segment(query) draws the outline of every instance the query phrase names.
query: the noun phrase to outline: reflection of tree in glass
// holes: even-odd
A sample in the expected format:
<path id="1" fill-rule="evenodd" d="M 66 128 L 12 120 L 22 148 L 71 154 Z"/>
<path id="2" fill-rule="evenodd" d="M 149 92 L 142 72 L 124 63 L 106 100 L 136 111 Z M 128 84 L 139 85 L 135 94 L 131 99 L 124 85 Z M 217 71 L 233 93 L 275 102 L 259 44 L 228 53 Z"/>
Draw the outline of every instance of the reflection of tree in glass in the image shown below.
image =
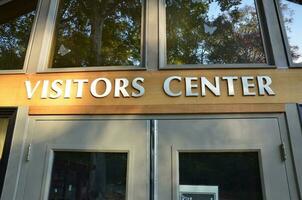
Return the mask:
<path id="1" fill-rule="evenodd" d="M 7 69 L 21 69 L 23 68 L 25 56 L 30 35 L 34 17 L 35 15 L 35 10 L 26 14 L 21 15 L 15 18 L 10 19 L 7 21 L 1 21 L 0 26 L 0 67 L 2 70 Z"/>
<path id="2" fill-rule="evenodd" d="M 75 152 L 55 152 L 51 177 L 51 180 L 49 192 L 49 200 L 89 200 L 126 200 L 127 167 L 127 153 L 107 153 Z"/>
<path id="3" fill-rule="evenodd" d="M 280 0 L 280 6 L 283 17 L 283 20 L 285 28 L 287 33 L 291 33 L 292 32 L 291 27 L 294 19 L 293 19 L 295 12 L 294 14 L 294 10 L 290 9 L 288 4 L 286 3 L 282 3 Z M 292 59 L 295 60 L 299 59 L 302 55 L 299 54 L 299 46 L 297 45 L 289 44 L 290 51 Z M 289 36 L 289 34 L 287 34 L 287 37 L 290 42 L 291 38 Z M 301 4 L 301 3 L 302 2 L 298 3 Z"/>
<path id="4" fill-rule="evenodd" d="M 259 23 L 254 2 L 245 5 L 239 0 L 211 0 L 207 1 L 201 0 L 172 0 L 167 2 L 167 56 L 168 64 L 214 64 L 237 63 L 265 63 L 266 60 L 260 32 Z M 216 6 L 215 10 L 210 8 Z"/>
<path id="5" fill-rule="evenodd" d="M 116 1 L 110 0 L 66 0 L 61 2 L 57 19 L 56 34 L 56 43 L 54 52 L 53 67 L 75 67 L 121 65 L 140 65 L 140 43 L 141 13 L 141 4 L 139 0 L 134 0 L 124 1 L 120 0 Z"/>

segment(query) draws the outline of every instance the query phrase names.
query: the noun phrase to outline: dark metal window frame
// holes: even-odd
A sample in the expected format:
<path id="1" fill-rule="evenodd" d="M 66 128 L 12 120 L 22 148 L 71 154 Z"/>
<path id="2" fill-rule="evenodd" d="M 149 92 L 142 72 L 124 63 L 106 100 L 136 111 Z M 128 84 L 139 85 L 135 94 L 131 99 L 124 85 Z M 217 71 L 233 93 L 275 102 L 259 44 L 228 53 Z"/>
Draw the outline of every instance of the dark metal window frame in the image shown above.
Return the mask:
<path id="1" fill-rule="evenodd" d="M 275 5 L 278 15 L 279 21 L 279 25 L 282 33 L 282 37 L 284 46 L 286 52 L 287 60 L 289 67 L 296 68 L 302 67 L 302 63 L 294 63 L 290 52 L 290 47 L 287 33 L 285 27 L 283 18 L 282 13 L 280 6 L 280 0 L 273 0 L 275 1 Z"/>
<path id="2" fill-rule="evenodd" d="M 3 148 L 2 158 L 0 162 L 0 195 L 1 195 L 3 187 L 6 171 L 8 163 L 9 156 L 11 148 L 13 136 L 13 134 L 16 118 L 17 112 L 17 108 L 0 108 L 0 118 L 10 119 L 9 120 L 8 125 L 6 133 L 5 140 Z"/>
<path id="3" fill-rule="evenodd" d="M 66 72 L 95 71 L 146 71 L 152 71 L 176 69 L 186 70 L 187 69 L 255 69 L 260 69 L 297 67 L 301 66 L 289 64 L 288 53 L 285 47 L 284 29 L 283 31 L 280 15 L 276 3 L 277 0 L 255 0 L 259 23 L 264 49 L 266 56 L 267 63 L 259 64 L 213 64 L 207 65 L 195 64 L 173 65 L 168 65 L 166 59 L 166 39 L 165 0 L 142 0 L 141 42 L 141 62 L 140 66 L 101 66 L 91 67 L 53 68 L 49 67 L 49 61 L 51 53 L 52 40 L 54 36 L 54 29 L 57 12 L 57 8 L 59 0 L 39 0 L 36 20 L 34 29 L 32 34 L 33 40 L 28 47 L 30 64 L 18 73 L 23 73 L 27 72 L 31 73 Z M 42 50 L 38 53 L 32 51 L 32 48 Z M 6 72 L 0 71 L 1 74 Z"/>

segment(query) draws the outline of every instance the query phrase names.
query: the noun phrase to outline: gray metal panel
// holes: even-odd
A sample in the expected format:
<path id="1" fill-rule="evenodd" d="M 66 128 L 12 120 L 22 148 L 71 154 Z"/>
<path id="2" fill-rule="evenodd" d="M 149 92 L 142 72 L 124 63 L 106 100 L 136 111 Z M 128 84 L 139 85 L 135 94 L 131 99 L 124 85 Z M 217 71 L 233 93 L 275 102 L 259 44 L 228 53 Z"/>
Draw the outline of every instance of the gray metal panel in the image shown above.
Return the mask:
<path id="1" fill-rule="evenodd" d="M 281 115 L 281 116 L 279 119 L 279 127 L 281 134 L 281 139 L 283 144 L 284 144 L 286 160 L 285 161 L 287 173 L 288 180 L 289 184 L 289 188 L 291 197 L 291 199 L 300 199 L 299 196 L 300 196 L 299 193 L 297 185 L 296 176 L 295 170 L 293 162 L 292 150 L 289 138 L 289 132 L 287 126 L 285 115 Z"/>
<path id="2" fill-rule="evenodd" d="M 295 170 L 297 182 L 298 182 L 298 186 L 300 197 L 301 200 L 302 198 L 302 136 L 301 125 L 299 117 L 298 109 L 296 104 L 288 104 L 286 107 L 286 116 L 289 133 L 289 138 L 292 149 L 292 153 Z"/>
<path id="3" fill-rule="evenodd" d="M 32 145 L 32 151 L 29 162 L 23 162 L 24 175 L 20 178 L 24 180 L 18 189 L 18 195 L 16 199 L 32 200 L 39 199 L 47 199 L 52 161 L 52 150 L 62 150 L 102 152 L 128 152 L 129 156 L 128 172 L 127 177 L 127 199 L 145 200 L 149 193 L 149 122 L 145 120 L 105 120 L 100 118 L 88 117 L 84 117 L 74 118 L 70 117 L 64 118 L 42 118 L 31 118 L 31 122 L 29 128 L 29 140 Z"/>

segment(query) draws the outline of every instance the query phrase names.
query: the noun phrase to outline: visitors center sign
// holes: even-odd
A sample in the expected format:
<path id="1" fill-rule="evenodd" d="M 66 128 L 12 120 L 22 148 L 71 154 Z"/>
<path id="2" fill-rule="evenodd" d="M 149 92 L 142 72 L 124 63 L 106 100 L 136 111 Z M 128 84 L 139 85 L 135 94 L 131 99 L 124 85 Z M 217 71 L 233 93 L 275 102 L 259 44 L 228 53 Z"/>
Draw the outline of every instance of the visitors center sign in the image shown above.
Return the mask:
<path id="1" fill-rule="evenodd" d="M 144 85 L 145 77 L 140 76 L 129 79 L 124 77 L 111 79 L 104 77 L 97 77 L 92 80 L 86 79 L 71 79 L 39 80 L 35 81 L 27 80 L 24 82 L 27 98 L 31 99 L 38 94 L 40 99 L 55 99 L 62 98 L 67 99 L 74 98 L 81 99 L 86 92 L 84 90 L 88 90 L 90 95 L 94 98 L 106 98 L 111 94 L 115 98 L 139 98 L 144 96 L 148 91 L 149 87 L 155 87 L 151 85 Z M 277 95 L 272 88 L 273 82 L 271 77 L 266 75 L 258 76 L 215 76 L 211 78 L 203 76 L 186 76 L 172 75 L 167 77 L 162 81 L 160 90 L 164 91 L 163 95 L 170 97 L 205 97 L 210 93 L 215 96 L 219 97 L 222 93 L 222 89 L 221 85 L 225 85 L 225 93 L 229 96 L 241 95 L 244 96 L 272 96 Z M 240 85 L 242 91 L 236 93 L 235 89 L 235 85 Z"/>

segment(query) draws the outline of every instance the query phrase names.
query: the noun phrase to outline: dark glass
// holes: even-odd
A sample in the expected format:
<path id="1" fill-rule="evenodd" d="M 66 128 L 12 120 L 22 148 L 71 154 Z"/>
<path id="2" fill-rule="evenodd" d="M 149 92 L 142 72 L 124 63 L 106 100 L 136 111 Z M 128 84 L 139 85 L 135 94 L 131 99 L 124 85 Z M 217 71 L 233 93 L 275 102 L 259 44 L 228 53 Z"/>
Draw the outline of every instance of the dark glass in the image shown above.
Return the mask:
<path id="1" fill-rule="evenodd" d="M 37 0 L 28 1 L 22 0 L 16 0 L 4 4 L 0 6 L 0 70 L 7 70 L 22 69 L 23 67 L 27 48 L 36 11 Z"/>
<path id="2" fill-rule="evenodd" d="M 51 180 L 51 186 L 49 192 L 49 200 L 91 200 L 95 199 L 102 200 L 126 200 L 126 188 L 127 166 L 127 153 L 100 153 L 78 152 L 55 152 Z"/>
<path id="3" fill-rule="evenodd" d="M 209 1 L 195 0 L 166 0 L 166 11 L 167 51 L 167 64 L 230 64 L 249 63 L 253 64 L 260 63 L 266 63 L 266 59 L 262 40 L 256 7 L 254 0 L 234 0 L 230 1 L 222 0 L 213 0 Z"/>
<path id="4" fill-rule="evenodd" d="M 55 41 L 52 65 L 53 68 L 74 67 L 109 66 L 139 66 L 141 62 L 140 48 L 141 40 L 141 28 L 142 6 L 140 0 L 129 0 L 125 1 L 121 0 L 110 1 L 106 0 L 61 0 L 58 11 L 55 33 Z"/>
<path id="5" fill-rule="evenodd" d="M 292 62 L 295 64 L 302 64 L 302 36 L 301 38 L 302 30 L 301 26 L 302 12 L 302 1 L 300 0 L 280 0 L 280 8 L 283 19 L 283 21 L 287 35 L 287 37 L 289 45 Z"/>
<path id="6" fill-rule="evenodd" d="M 261 181 L 259 169 L 258 153 L 254 152 L 247 152 L 241 153 L 237 152 L 231 153 L 221 153 L 206 152 L 202 153 L 179 153 L 179 185 L 186 185 L 211 186 L 218 186 L 219 200 L 262 200 L 262 194 Z"/>

